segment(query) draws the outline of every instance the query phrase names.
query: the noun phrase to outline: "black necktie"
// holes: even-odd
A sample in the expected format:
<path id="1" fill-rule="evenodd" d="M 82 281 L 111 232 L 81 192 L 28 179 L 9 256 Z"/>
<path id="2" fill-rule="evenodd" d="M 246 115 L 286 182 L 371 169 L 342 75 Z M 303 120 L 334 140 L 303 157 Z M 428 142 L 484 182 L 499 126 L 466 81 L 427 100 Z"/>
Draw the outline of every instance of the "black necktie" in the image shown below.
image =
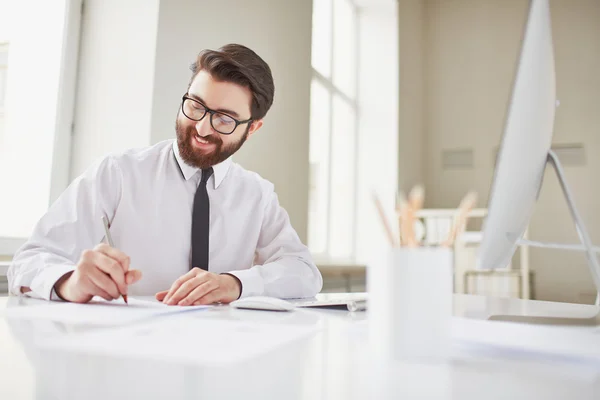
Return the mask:
<path id="1" fill-rule="evenodd" d="M 209 199 L 206 187 L 207 182 L 213 172 L 212 168 L 202 169 L 202 178 L 200 184 L 198 185 L 194 200 L 192 222 L 192 236 L 191 240 L 192 252 L 192 260 L 191 267 L 197 267 L 208 271 L 209 255 L 209 230 L 210 216 Z"/>

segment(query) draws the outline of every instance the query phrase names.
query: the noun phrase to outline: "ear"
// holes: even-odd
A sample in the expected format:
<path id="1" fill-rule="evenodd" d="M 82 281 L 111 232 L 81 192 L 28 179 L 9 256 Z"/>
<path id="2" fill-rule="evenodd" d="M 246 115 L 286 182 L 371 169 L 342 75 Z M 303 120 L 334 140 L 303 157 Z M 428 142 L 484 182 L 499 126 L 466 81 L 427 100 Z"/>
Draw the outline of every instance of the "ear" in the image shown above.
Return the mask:
<path id="1" fill-rule="evenodd" d="M 252 122 L 250 128 L 248 132 L 248 138 L 249 138 L 257 131 L 261 128 L 263 124 L 263 120 L 261 119 Z"/>

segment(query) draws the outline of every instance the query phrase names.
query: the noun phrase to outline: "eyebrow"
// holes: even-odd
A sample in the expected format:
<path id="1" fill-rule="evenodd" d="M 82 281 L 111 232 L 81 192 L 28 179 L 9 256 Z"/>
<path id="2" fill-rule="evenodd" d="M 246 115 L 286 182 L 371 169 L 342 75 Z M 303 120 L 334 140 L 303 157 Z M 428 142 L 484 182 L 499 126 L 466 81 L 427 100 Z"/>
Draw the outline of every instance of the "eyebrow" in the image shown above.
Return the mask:
<path id="1" fill-rule="evenodd" d="M 233 117 L 237 119 L 241 118 L 240 117 L 239 114 L 234 111 L 226 109 L 220 108 L 221 109 L 217 109 L 213 110 L 221 113 L 228 114 Z M 188 93 L 189 96 L 200 102 L 204 105 L 206 106 L 206 104 L 204 100 L 199 96 L 195 95 L 191 93 Z"/>

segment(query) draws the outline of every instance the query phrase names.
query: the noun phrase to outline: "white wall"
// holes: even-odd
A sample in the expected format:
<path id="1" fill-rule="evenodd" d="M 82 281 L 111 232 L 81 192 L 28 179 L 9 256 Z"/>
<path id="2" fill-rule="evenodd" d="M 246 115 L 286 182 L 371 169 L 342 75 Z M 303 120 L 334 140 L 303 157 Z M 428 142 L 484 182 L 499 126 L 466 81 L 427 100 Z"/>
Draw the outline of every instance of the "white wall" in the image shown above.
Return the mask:
<path id="1" fill-rule="evenodd" d="M 399 60 L 399 106 L 398 187 L 407 193 L 415 184 L 424 184 L 427 167 L 424 161 L 426 141 L 424 104 L 425 98 L 425 75 L 424 2 L 419 0 L 398 0 Z"/>
<path id="2" fill-rule="evenodd" d="M 308 206 L 308 154 L 311 63 L 311 36 L 312 0 L 290 1 L 268 0 L 222 0 L 218 2 L 187 0 L 161 1 L 157 44 L 151 138 L 152 142 L 174 137 L 175 117 L 181 97 L 186 91 L 191 72 L 189 68 L 199 51 L 205 48 L 215 49 L 227 43 L 240 43 L 252 49 L 270 65 L 275 81 L 275 97 L 273 106 L 266 117 L 263 128 L 234 156 L 234 160 L 248 169 L 255 171 L 274 183 L 280 202 L 288 211 L 292 223 L 302 240 L 306 241 Z"/>
<path id="3" fill-rule="evenodd" d="M 486 205 L 494 164 L 494 154 L 501 136 L 529 2 L 525 0 L 490 0 L 486 1 L 464 0 L 424 0 L 425 54 L 425 122 L 427 207 L 455 207 L 464 193 L 472 188 L 479 192 L 481 205 Z M 557 80 L 557 94 L 561 104 L 556 115 L 554 143 L 583 143 L 588 160 L 584 166 L 566 168 L 567 177 L 581 211 L 596 242 L 600 242 L 600 193 L 595 182 L 600 163 L 595 156 L 600 150 L 600 112 L 600 3 L 594 0 L 552 0 L 551 5 Z M 534 293 L 538 299 L 574 302 L 592 302 L 593 284 L 582 254 L 532 249 L 531 262 L 535 275 Z M 577 238 L 555 177 L 547 175 L 530 229 L 532 239 L 575 242 Z M 472 149 L 474 153 L 474 168 L 463 170 L 442 170 L 441 151 L 449 149 Z"/>
<path id="4" fill-rule="evenodd" d="M 487 1 L 458 0 L 450 2 L 442 0 L 429 0 L 425 2 L 426 18 L 426 95 L 425 110 L 427 122 L 427 170 L 428 206 L 453 207 L 457 205 L 464 194 L 472 188 L 479 192 L 481 205 L 486 203 L 494 165 L 493 151 L 499 142 L 517 60 L 527 5 L 525 0 Z M 474 149 L 474 165 L 472 169 L 442 170 L 441 152 L 447 149 Z"/>
<path id="5" fill-rule="evenodd" d="M 388 249 L 389 245 L 372 200 L 372 194 L 375 189 L 388 210 L 393 210 L 398 180 L 398 86 L 398 4 L 394 1 L 382 1 L 373 3 L 365 3 L 359 10 L 359 84 L 358 88 L 359 114 L 359 122 L 357 156 L 358 163 L 356 245 L 356 258 L 359 263 L 370 263 L 377 260 L 380 253 Z"/>
<path id="6" fill-rule="evenodd" d="M 146 146 L 151 143 L 152 102 L 155 94 L 153 86 L 159 6 L 159 0 L 84 0 L 84 10 L 82 18 L 80 53 L 74 124 L 71 172 L 72 179 L 85 170 L 94 160 L 111 152 L 129 148 Z"/>

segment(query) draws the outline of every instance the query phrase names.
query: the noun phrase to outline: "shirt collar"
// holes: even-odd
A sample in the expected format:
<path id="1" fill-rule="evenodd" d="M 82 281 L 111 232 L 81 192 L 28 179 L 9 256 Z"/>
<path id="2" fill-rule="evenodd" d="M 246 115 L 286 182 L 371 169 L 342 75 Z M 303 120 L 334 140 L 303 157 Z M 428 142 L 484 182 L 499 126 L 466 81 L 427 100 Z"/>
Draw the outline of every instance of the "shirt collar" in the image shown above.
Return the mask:
<path id="1" fill-rule="evenodd" d="M 183 176 L 187 180 L 194 176 L 200 169 L 196 167 L 191 166 L 184 162 L 180 154 L 177 142 L 177 140 L 173 140 L 173 151 L 177 162 Z M 230 157 L 220 163 L 213 166 L 214 188 L 217 189 L 220 185 L 226 176 L 232 161 Z"/>

